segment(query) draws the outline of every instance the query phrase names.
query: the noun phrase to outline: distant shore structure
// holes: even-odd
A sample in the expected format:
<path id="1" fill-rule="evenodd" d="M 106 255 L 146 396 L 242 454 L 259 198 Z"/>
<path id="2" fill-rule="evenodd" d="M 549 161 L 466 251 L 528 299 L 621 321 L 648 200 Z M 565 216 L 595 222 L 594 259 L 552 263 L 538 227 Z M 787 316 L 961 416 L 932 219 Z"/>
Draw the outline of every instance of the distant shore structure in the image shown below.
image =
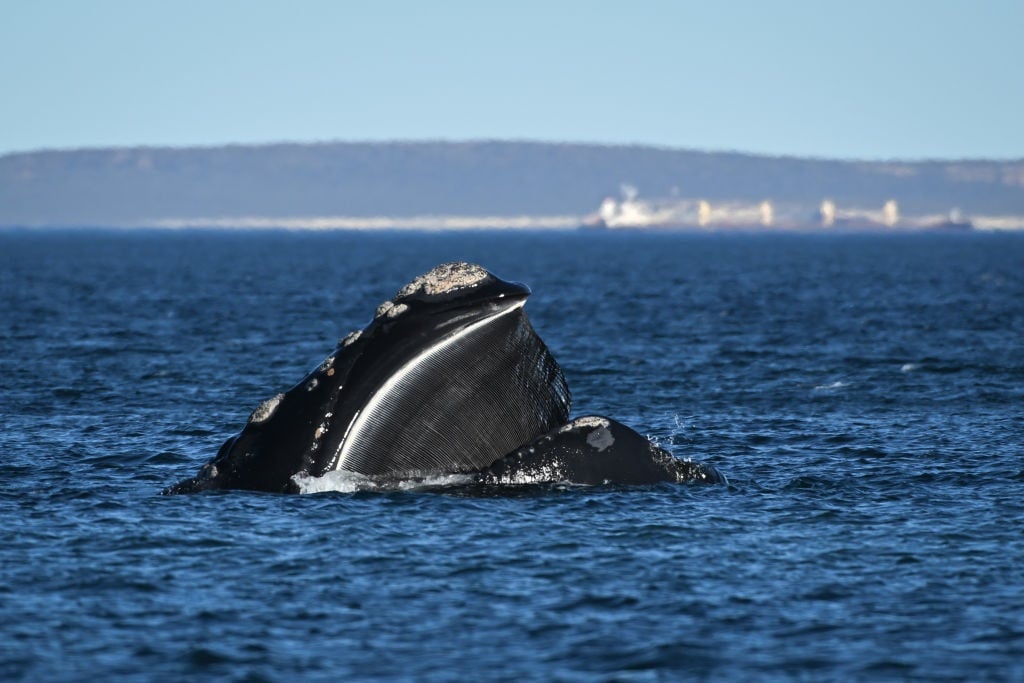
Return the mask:
<path id="1" fill-rule="evenodd" d="M 273 217 L 257 215 L 150 219 L 106 226 L 116 228 L 282 230 L 428 231 L 519 230 L 537 231 L 574 229 L 615 231 L 762 232 L 844 233 L 865 232 L 896 234 L 916 232 L 962 232 L 1024 229 L 1024 216 L 981 216 L 968 219 L 956 208 L 945 214 L 902 215 L 896 200 L 888 200 L 880 207 L 842 207 L 830 199 L 823 200 L 817 208 L 793 203 L 726 201 L 695 199 L 672 200 L 671 206 L 636 200 L 619 202 L 609 198 L 603 201 L 598 212 L 585 216 L 565 214 L 475 215 L 364 216 L 322 215 Z"/>
<path id="2" fill-rule="evenodd" d="M 902 215 L 897 199 L 888 199 L 876 207 L 843 205 L 830 198 L 823 199 L 817 207 L 795 202 L 776 202 L 770 199 L 754 202 L 739 200 L 712 200 L 701 198 L 640 199 L 638 190 L 632 185 L 622 185 L 622 199 L 606 196 L 596 212 L 583 218 L 580 227 L 595 229 L 662 229 L 712 231 L 744 230 L 749 231 L 805 231 L 832 232 L 855 231 L 970 231 L 979 227 L 955 208 L 945 214 Z M 986 217 L 984 227 L 989 229 L 1024 227 L 1024 220 L 1017 217 Z"/>
<path id="3" fill-rule="evenodd" d="M 117 226 L 124 228 L 136 227 L 170 229 L 192 229 L 201 228 L 254 230 L 271 229 L 296 230 L 413 231 L 520 230 L 571 229 L 579 226 L 581 219 L 576 215 L 428 215 L 403 217 L 393 216 L 301 216 L 279 217 L 255 216 L 233 216 L 186 218 L 170 218 L 144 221 L 137 224 Z"/>
<path id="4" fill-rule="evenodd" d="M 141 147 L 30 151 L 0 155 L 0 228 L 177 228 L 325 230 L 567 230 L 583 226 L 616 229 L 711 231 L 902 232 L 908 230 L 1024 230 L 1024 159 L 888 161 L 818 159 L 632 145 L 611 145 L 506 140 L 454 141 L 325 142 L 174 148 Z"/>

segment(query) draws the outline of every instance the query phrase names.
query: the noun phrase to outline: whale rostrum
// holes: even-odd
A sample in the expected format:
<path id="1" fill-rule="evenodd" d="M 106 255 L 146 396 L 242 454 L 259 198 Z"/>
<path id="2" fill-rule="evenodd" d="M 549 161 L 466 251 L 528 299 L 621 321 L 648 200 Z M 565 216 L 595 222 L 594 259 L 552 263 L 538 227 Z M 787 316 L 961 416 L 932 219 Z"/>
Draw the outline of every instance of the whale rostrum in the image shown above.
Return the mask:
<path id="1" fill-rule="evenodd" d="M 609 418 L 590 416 L 570 421 L 571 393 L 562 370 L 532 326 L 523 308 L 531 289 L 521 283 L 503 281 L 478 265 L 448 262 L 415 279 L 378 307 L 373 319 L 364 329 L 347 335 L 318 367 L 287 391 L 260 403 L 240 432 L 228 439 L 197 475 L 166 489 L 164 493 L 187 493 L 213 489 L 244 489 L 273 492 L 299 492 L 297 480 L 341 470 L 381 479 L 411 479 L 446 474 L 468 474 L 482 484 L 520 484 L 564 481 L 583 484 L 723 481 L 716 469 L 677 459 L 631 429 Z"/>

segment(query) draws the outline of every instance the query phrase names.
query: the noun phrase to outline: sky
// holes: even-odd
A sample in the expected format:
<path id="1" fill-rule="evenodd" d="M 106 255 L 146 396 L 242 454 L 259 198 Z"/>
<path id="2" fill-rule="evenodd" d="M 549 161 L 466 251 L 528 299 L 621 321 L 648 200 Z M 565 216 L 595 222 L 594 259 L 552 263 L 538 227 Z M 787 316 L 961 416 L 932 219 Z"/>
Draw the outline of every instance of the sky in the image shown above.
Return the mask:
<path id="1" fill-rule="evenodd" d="M 178 146 L 323 141 L 508 139 L 623 144 L 849 159 L 1024 158 L 1024 0 L 764 0 L 644 1 L 520 0 L 505 2 L 462 1 L 178 0 L 0 0 L 0 152 L 116 146 Z"/>

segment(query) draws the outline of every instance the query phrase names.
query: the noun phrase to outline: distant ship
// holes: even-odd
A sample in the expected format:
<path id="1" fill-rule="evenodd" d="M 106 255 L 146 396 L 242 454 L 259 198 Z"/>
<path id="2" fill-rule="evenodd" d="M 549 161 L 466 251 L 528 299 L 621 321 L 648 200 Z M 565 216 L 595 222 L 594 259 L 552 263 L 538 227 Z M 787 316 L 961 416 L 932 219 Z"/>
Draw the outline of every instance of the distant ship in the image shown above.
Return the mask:
<path id="1" fill-rule="evenodd" d="M 660 206 L 637 199 L 637 189 L 625 184 L 622 188 L 624 197 L 620 202 L 611 197 L 606 197 L 597 212 L 585 217 L 580 227 L 588 229 L 674 227 L 679 227 L 681 222 L 675 206 Z"/>

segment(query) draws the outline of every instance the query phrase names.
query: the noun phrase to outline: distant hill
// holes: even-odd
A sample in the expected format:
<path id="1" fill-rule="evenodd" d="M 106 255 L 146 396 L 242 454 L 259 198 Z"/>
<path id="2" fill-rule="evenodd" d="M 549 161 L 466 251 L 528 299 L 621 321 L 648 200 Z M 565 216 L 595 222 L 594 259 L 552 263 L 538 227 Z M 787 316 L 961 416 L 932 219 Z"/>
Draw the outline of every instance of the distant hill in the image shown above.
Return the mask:
<path id="1" fill-rule="evenodd" d="M 284 217 L 307 216 L 584 214 L 594 210 L 604 196 L 616 194 L 623 183 L 638 187 L 641 197 L 690 197 L 719 200 L 819 202 L 828 196 L 839 204 L 879 205 L 894 197 L 905 212 L 945 212 L 956 206 L 966 213 L 1024 213 L 1024 161 L 983 161 L 865 162 L 773 157 L 636 146 L 609 146 L 507 141 L 417 142 L 286 144 L 205 148 L 121 148 L 19 153 L 0 156 L 0 226 L 128 225 L 170 218 L 184 219 L 243 216 Z"/>

